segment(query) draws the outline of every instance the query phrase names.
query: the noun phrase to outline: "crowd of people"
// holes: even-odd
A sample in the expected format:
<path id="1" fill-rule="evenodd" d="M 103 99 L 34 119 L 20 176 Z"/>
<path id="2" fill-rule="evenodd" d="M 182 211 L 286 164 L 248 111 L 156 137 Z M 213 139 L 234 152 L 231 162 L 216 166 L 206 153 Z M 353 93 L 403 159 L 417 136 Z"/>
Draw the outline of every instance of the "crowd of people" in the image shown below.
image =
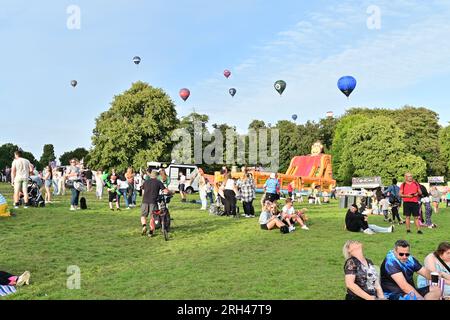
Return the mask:
<path id="1" fill-rule="evenodd" d="M 426 257 L 423 266 L 411 253 L 411 246 L 406 240 L 399 240 L 394 244 L 394 248 L 387 253 L 378 272 L 372 260 L 364 256 L 363 244 L 358 241 L 348 240 L 343 247 L 343 255 L 346 260 L 344 265 L 345 283 L 347 290 L 346 300 L 437 300 L 450 298 L 450 243 L 446 242 L 439 244 L 437 249 Z M 416 272 L 419 276 L 417 286 L 413 279 Z"/>
<path id="2" fill-rule="evenodd" d="M 100 170 L 94 171 L 84 168 L 82 163 L 76 159 L 71 159 L 69 166 L 62 168 L 47 166 L 40 174 L 28 160 L 23 158 L 20 150 L 15 153 L 15 158 L 8 173 L 14 188 L 14 204 L 16 209 L 22 204 L 26 209 L 29 202 L 27 188 L 30 181 L 34 181 L 45 193 L 45 203 L 52 203 L 52 196 L 64 195 L 67 187 L 71 191 L 70 210 L 74 211 L 80 208 L 80 192 L 91 191 L 95 185 L 96 198 L 102 201 L 104 189 L 108 192 L 108 203 L 110 211 L 121 210 L 121 198 L 126 210 L 137 207 L 138 194 L 142 199 L 140 221 L 143 235 L 153 236 L 155 229 L 154 223 L 149 217 L 158 208 L 159 194 L 170 194 L 169 187 L 171 181 L 164 168 L 136 173 L 131 167 L 122 173 Z M 423 267 L 411 254 L 409 243 L 400 239 L 385 257 L 379 274 L 372 261 L 364 256 L 362 244 L 357 241 L 347 241 L 343 250 L 346 260 L 344 268 L 347 291 L 346 299 L 352 300 L 363 299 L 384 299 L 395 300 L 412 298 L 417 299 L 438 299 L 449 295 L 450 273 L 448 266 L 450 262 L 450 245 L 446 242 L 440 244 L 437 250 L 426 257 Z M 437 226 L 431 222 L 432 213 L 438 214 L 439 203 L 442 196 L 436 188 L 431 188 L 430 192 L 414 180 L 412 174 L 406 173 L 404 182 L 399 187 L 396 180 L 383 192 L 377 189 L 374 193 L 375 201 L 374 205 L 384 216 L 386 222 L 406 223 L 406 231 L 411 234 L 411 216 L 418 234 L 422 234 L 421 227 L 424 225 L 432 229 Z M 240 216 L 237 202 L 241 200 L 245 218 L 255 218 L 256 185 L 252 175 L 247 167 L 243 167 L 239 179 L 235 179 L 225 166 L 212 184 L 202 170 L 198 169 L 199 181 L 200 210 L 207 210 L 208 205 L 222 204 L 226 216 L 236 217 Z M 261 211 L 258 222 L 262 230 L 278 229 L 283 233 L 292 233 L 298 225 L 303 230 L 309 230 L 308 223 L 307 209 L 295 210 L 295 202 L 301 202 L 294 189 L 293 185 L 289 185 L 287 197 L 282 193 L 277 175 L 273 172 L 264 184 L 264 194 L 261 199 Z M 369 234 L 394 232 L 394 225 L 382 227 L 369 223 L 368 205 L 363 202 L 360 207 L 353 203 L 348 210 L 345 219 L 345 229 L 351 232 L 362 232 Z M 15 276 L 5 272 L 0 272 L 0 285 L 14 287 L 29 283 L 30 273 L 26 272 L 21 276 Z M 315 187 L 311 195 L 314 199 L 313 203 L 321 204 L 320 196 L 326 202 L 336 196 L 335 192 L 326 193 Z M 186 202 L 186 176 L 180 171 L 178 188 L 182 202 Z M 429 283 L 435 271 L 440 275 L 442 288 Z M 413 280 L 413 273 L 419 273 L 417 288 Z M 399 209 L 403 207 L 404 221 L 400 218 Z M 425 212 L 425 220 L 421 212 Z"/>

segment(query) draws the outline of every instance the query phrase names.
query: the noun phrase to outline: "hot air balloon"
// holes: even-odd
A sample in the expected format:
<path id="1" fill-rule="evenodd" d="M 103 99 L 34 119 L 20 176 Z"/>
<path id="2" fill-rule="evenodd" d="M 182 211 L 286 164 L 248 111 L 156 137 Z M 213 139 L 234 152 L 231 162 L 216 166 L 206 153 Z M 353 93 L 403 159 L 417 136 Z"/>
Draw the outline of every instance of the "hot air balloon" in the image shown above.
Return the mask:
<path id="1" fill-rule="evenodd" d="M 180 90 L 179 94 L 181 98 L 185 101 L 189 98 L 190 94 L 190 93 L 189 89 L 185 88 L 184 88 Z"/>
<path id="2" fill-rule="evenodd" d="M 133 62 L 137 65 L 139 65 L 141 61 L 141 58 L 139 56 L 135 56 L 133 59 Z"/>
<path id="3" fill-rule="evenodd" d="M 237 92 L 238 91 L 234 88 L 230 88 L 229 91 L 229 93 L 233 98 Z"/>
<path id="4" fill-rule="evenodd" d="M 293 113 L 292 118 L 295 122 L 296 121 L 298 117 L 295 113 L 294 115 Z"/>
<path id="5" fill-rule="evenodd" d="M 275 82 L 274 86 L 276 91 L 281 95 L 282 95 L 282 94 L 286 88 L 286 82 L 282 80 L 279 80 Z"/>
<path id="6" fill-rule="evenodd" d="M 328 111 L 326 114 L 327 117 L 329 118 L 333 118 L 334 116 L 334 112 L 332 111 Z"/>
<path id="7" fill-rule="evenodd" d="M 224 70 L 224 76 L 228 79 L 231 75 L 231 71 L 227 70 Z"/>
<path id="8" fill-rule="evenodd" d="M 345 77 L 341 77 L 338 81 L 338 86 L 339 90 L 347 96 L 347 98 L 349 97 L 355 88 L 357 83 L 356 79 L 354 77 L 350 76 L 343 76 Z"/>
<path id="9" fill-rule="evenodd" d="M 71 82 L 71 86 L 74 87 L 76 87 L 78 82 L 76 80 L 72 80 Z"/>

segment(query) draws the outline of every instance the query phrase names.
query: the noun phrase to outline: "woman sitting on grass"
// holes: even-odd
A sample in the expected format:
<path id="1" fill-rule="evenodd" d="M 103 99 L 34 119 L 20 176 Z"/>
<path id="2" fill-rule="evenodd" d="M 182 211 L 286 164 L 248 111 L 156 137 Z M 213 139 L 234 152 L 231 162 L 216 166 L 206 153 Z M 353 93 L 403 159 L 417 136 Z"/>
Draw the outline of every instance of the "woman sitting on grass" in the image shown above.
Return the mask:
<path id="1" fill-rule="evenodd" d="M 266 201 L 259 219 L 260 226 L 262 230 L 271 230 L 275 228 L 276 227 L 280 228 L 282 227 L 286 225 L 278 218 L 277 208 L 275 204 L 269 201 Z"/>
<path id="2" fill-rule="evenodd" d="M 353 232 L 361 232 L 372 235 L 376 233 L 389 233 L 394 232 L 394 227 L 392 226 L 388 228 L 379 227 L 379 226 L 371 224 L 370 226 L 368 223 L 368 217 L 358 211 L 358 207 L 354 204 L 353 204 L 348 211 L 345 218 L 345 222 L 346 230 Z"/>
<path id="3" fill-rule="evenodd" d="M 306 211 L 306 208 L 301 211 L 296 212 L 293 206 L 293 203 L 291 198 L 287 198 L 286 200 L 286 204 L 282 209 L 281 215 L 284 223 L 288 225 L 289 226 L 289 230 L 290 232 L 294 230 L 295 230 L 295 224 L 296 222 L 300 224 L 301 228 L 305 230 L 309 230 L 302 218 L 302 215 L 304 218 L 304 211 Z"/>
<path id="4" fill-rule="evenodd" d="M 345 283 L 347 290 L 346 300 L 385 300 L 385 299 L 379 280 L 379 275 L 372 261 L 364 256 L 362 243 L 358 241 L 350 241 L 352 240 L 346 242 L 343 248 L 343 253 L 346 260 L 344 267 L 345 279 Z"/>

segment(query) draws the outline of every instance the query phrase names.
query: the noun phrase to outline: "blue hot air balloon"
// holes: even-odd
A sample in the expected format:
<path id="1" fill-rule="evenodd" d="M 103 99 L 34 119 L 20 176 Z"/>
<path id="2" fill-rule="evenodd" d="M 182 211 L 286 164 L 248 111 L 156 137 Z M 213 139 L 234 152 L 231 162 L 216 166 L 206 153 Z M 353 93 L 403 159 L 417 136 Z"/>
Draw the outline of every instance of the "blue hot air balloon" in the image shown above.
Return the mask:
<path id="1" fill-rule="evenodd" d="M 338 87 L 340 91 L 348 97 L 349 97 L 355 88 L 357 84 L 357 82 L 355 78 L 351 76 L 343 76 L 345 77 L 341 77 L 338 81 Z"/>
<path id="2" fill-rule="evenodd" d="M 293 113 L 292 118 L 295 122 L 296 121 L 298 117 L 295 113 L 294 115 Z"/>

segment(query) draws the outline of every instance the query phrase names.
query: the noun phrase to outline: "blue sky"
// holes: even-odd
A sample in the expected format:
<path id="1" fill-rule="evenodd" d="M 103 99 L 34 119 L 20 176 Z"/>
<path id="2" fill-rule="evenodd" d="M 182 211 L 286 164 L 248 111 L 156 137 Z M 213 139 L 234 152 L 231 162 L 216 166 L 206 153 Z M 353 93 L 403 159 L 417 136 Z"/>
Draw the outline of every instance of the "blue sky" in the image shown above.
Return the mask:
<path id="1" fill-rule="evenodd" d="M 399 108 L 406 104 L 427 107 L 439 113 L 441 125 L 446 125 L 450 120 L 450 1 L 379 0 L 361 1 L 301 1 L 287 0 L 280 3 L 265 0 L 191 1 L 98 0 L 44 1 L 0 0 L 0 112 L 2 120 L 0 143 L 11 142 L 33 152 L 39 159 L 44 143 L 54 144 L 57 155 L 80 146 L 88 148 L 96 117 L 108 108 L 114 96 L 126 90 L 134 81 L 142 80 L 165 90 L 177 105 L 178 115 L 183 116 L 194 110 L 210 115 L 211 123 L 228 123 L 244 133 L 251 120 L 260 119 L 272 123 L 298 113 L 298 123 L 321 119 L 329 109 L 340 115 L 351 106 Z M 349 101 L 336 89 L 337 78 L 344 75 L 353 75 L 359 82 Z M 67 29 L 68 5 L 77 5 L 81 10 L 81 30 Z M 367 27 L 367 8 L 372 5 L 378 6 L 381 14 L 381 29 L 372 30 Z M 287 89 L 281 98 L 275 91 L 272 84 L 279 79 L 287 80 Z M 177 95 L 181 87 L 191 88 L 191 98 L 184 104 Z M 137 68 L 131 60 L 134 55 L 140 55 L 143 61 Z M 227 80 L 222 76 L 223 69 L 230 69 L 234 74 Z M 233 99 L 227 94 L 231 86 L 239 91 Z M 75 90 L 69 85 L 72 78 L 79 81 Z"/>

